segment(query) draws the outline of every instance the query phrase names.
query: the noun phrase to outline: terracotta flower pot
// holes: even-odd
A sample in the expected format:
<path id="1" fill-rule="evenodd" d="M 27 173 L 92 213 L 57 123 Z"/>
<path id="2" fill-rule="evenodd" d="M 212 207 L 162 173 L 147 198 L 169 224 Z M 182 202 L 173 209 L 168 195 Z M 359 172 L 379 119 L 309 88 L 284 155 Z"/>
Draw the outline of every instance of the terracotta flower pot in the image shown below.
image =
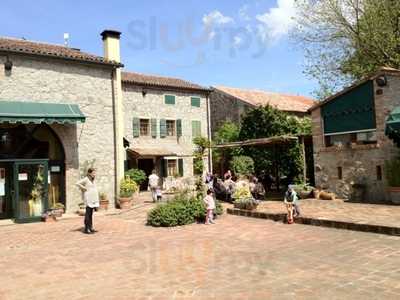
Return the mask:
<path id="1" fill-rule="evenodd" d="M 52 212 L 53 215 L 58 218 L 62 217 L 62 215 L 64 212 L 64 210 L 62 209 L 53 209 Z"/>
<path id="2" fill-rule="evenodd" d="M 123 197 L 119 198 L 119 205 L 120 209 L 127 209 L 131 208 L 132 204 L 132 197 L 127 198 Z"/>
<path id="3" fill-rule="evenodd" d="M 56 222 L 57 220 L 55 216 L 53 215 L 49 215 L 42 217 L 42 221 L 48 223 Z"/>
<path id="4" fill-rule="evenodd" d="M 400 204 L 400 187 L 388 187 L 388 192 L 390 195 L 390 199 L 393 204 Z"/>
<path id="5" fill-rule="evenodd" d="M 107 199 L 104 199 L 100 200 L 100 210 L 108 210 L 109 200 Z"/>

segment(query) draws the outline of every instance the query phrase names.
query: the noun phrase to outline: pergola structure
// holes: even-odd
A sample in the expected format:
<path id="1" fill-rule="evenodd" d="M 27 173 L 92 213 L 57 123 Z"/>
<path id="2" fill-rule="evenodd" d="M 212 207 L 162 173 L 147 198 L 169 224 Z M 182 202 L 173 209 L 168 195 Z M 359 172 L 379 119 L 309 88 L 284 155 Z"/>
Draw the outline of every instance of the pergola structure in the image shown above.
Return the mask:
<path id="1" fill-rule="evenodd" d="M 284 135 L 280 136 L 276 136 L 267 138 L 251 139 L 243 141 L 233 142 L 220 144 L 212 146 L 212 148 L 217 149 L 224 149 L 241 147 L 256 146 L 273 147 L 279 145 L 286 145 L 294 142 L 298 142 L 301 147 L 302 158 L 303 170 L 303 176 L 304 182 L 306 182 L 307 176 L 306 152 L 305 149 L 305 140 L 306 136 L 301 136 Z"/>

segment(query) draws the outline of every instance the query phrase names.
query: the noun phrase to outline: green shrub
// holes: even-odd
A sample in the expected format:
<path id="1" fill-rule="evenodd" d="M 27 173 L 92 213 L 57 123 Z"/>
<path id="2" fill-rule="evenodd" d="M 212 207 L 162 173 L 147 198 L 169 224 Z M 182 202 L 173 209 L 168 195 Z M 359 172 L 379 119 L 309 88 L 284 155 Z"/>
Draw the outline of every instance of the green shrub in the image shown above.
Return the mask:
<path id="1" fill-rule="evenodd" d="M 201 197 L 195 196 L 185 192 L 176 196 L 170 201 L 166 203 L 158 205 L 148 213 L 147 224 L 156 227 L 171 227 L 185 225 L 194 223 L 197 221 L 202 221 L 205 219 L 206 209 Z M 216 214 L 222 214 L 223 212 L 222 206 L 218 203 L 216 203 Z"/>
<path id="2" fill-rule="evenodd" d="M 231 160 L 230 164 L 232 169 L 236 175 L 250 175 L 255 172 L 254 171 L 254 162 L 252 158 L 248 156 L 236 156 Z"/>
<path id="3" fill-rule="evenodd" d="M 400 157 L 385 162 L 385 172 L 386 178 L 390 187 L 399 187 L 400 185 Z"/>
<path id="4" fill-rule="evenodd" d="M 255 200 L 256 199 L 249 197 L 251 198 L 243 198 L 235 199 L 233 203 L 234 204 L 234 208 L 249 210 L 253 210 L 256 209 L 259 203 L 259 201 Z"/>
<path id="5" fill-rule="evenodd" d="M 139 169 L 131 169 L 125 172 L 125 176 L 127 176 L 129 177 L 139 185 L 143 183 L 147 178 L 147 177 L 144 171 Z"/>

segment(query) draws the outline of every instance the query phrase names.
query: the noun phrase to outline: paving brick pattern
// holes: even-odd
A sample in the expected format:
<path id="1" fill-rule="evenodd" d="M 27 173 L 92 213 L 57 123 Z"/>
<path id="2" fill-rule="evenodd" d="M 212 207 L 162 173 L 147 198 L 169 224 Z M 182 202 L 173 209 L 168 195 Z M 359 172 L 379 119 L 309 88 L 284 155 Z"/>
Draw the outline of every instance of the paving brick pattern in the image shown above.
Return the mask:
<path id="1" fill-rule="evenodd" d="M 380 205 L 374 204 L 352 203 L 345 202 L 338 200 L 334 201 L 326 200 L 307 199 L 299 201 L 303 216 L 311 218 L 333 220 L 362 224 L 379 225 L 385 226 L 400 227 L 400 205 Z M 282 201 L 265 201 L 258 206 L 257 211 L 273 213 L 286 213 L 286 208 Z"/>
<path id="2" fill-rule="evenodd" d="M 398 237 L 301 225 L 288 225 L 270 221 L 226 215 L 218 219 L 216 225 L 195 224 L 178 228 L 152 228 L 144 225 L 146 212 L 153 206 L 149 203 L 143 203 L 129 211 L 115 216 L 96 216 L 95 224 L 99 232 L 93 235 L 85 235 L 80 232 L 82 219 L 76 218 L 50 224 L 40 223 L 0 227 L 0 299 L 186 299 L 261 299 L 400 299 L 400 238 Z"/>

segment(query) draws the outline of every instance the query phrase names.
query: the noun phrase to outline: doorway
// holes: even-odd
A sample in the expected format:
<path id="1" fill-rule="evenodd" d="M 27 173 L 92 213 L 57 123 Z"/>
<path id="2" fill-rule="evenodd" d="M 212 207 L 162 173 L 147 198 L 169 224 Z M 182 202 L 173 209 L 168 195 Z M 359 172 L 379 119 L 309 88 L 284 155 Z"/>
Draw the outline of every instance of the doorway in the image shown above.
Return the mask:
<path id="1" fill-rule="evenodd" d="M 139 169 L 145 172 L 146 176 L 146 180 L 140 185 L 140 190 L 147 190 L 148 184 L 148 178 L 151 174 L 154 168 L 154 160 L 152 159 L 138 159 L 138 169 Z"/>
<path id="2" fill-rule="evenodd" d="M 40 220 L 41 216 L 48 208 L 48 160 L 27 160 L 21 159 L 14 161 L 0 161 L 0 191 L 1 211 L 0 218 L 13 218 L 18 222 L 26 222 Z"/>
<path id="3" fill-rule="evenodd" d="M 12 124 L 6 123 L 0 125 L 0 218 L 14 218 L 17 220 L 27 220 L 40 218 L 46 209 L 54 207 L 60 203 L 65 205 L 65 153 L 61 141 L 49 125 L 45 124 Z"/>

